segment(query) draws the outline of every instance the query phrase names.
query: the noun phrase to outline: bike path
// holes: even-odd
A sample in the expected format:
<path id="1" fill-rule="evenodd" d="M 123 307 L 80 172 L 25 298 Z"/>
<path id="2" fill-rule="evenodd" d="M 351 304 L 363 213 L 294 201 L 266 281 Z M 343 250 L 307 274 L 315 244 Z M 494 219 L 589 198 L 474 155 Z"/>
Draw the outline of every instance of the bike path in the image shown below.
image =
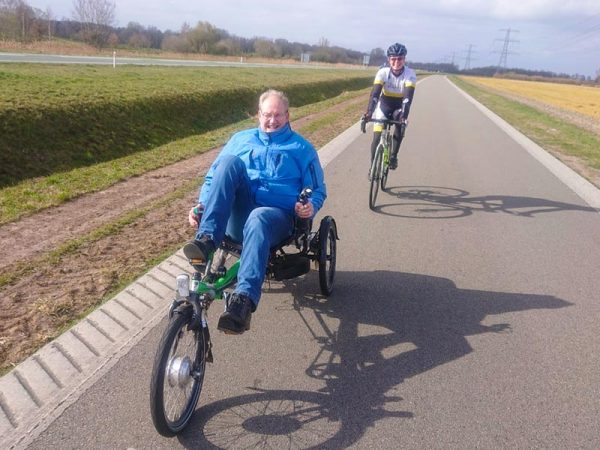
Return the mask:
<path id="1" fill-rule="evenodd" d="M 177 441 L 162 440 L 148 427 L 147 388 L 151 363 L 157 340 L 156 333 L 149 335 L 154 325 L 163 319 L 171 296 L 175 276 L 186 269 L 187 263 L 178 252 L 143 277 L 70 331 L 26 361 L 0 380 L 0 391 L 2 448 L 27 445 L 56 418 L 64 412 L 62 421 L 77 426 L 73 433 L 89 432 L 90 441 L 80 443 L 82 448 L 97 448 L 97 443 L 117 433 L 109 418 L 132 416 L 131 422 L 121 424 L 133 436 L 122 442 L 137 442 L 140 447 L 169 447 Z M 302 301 L 323 314 L 344 306 L 344 300 L 334 293 L 333 301 L 324 304 L 306 294 L 309 287 L 293 282 L 274 285 L 265 297 L 284 297 L 284 301 L 265 302 L 255 320 L 269 324 L 270 331 L 260 329 L 247 334 L 222 350 L 225 342 L 215 335 L 217 357 L 255 361 L 251 356 L 257 345 L 264 346 L 265 333 L 270 335 L 275 361 L 265 362 L 254 379 L 242 381 L 252 389 L 244 395 L 229 395 L 227 381 L 223 386 L 215 383 L 219 376 L 213 367 L 208 367 L 206 391 L 202 393 L 201 405 L 209 405 L 206 416 L 231 418 L 225 413 L 271 405 L 292 403 L 305 407 L 307 417 L 316 410 L 313 428 L 305 424 L 301 428 L 309 435 L 304 442 L 318 442 L 321 434 L 327 436 L 331 444 L 347 443 L 342 436 L 373 438 L 365 429 L 360 413 L 354 420 L 340 404 L 361 408 L 357 400 L 368 403 L 374 392 L 360 384 L 361 374 L 348 367 L 338 369 L 341 373 L 324 373 L 336 366 L 318 358 L 308 367 L 312 375 L 318 374 L 338 391 L 351 393 L 350 398 L 318 395 L 323 386 L 316 382 L 302 381 L 304 391 L 284 390 L 268 393 L 269 380 L 284 380 L 289 362 L 283 355 L 309 353 L 305 347 L 307 334 L 323 344 L 317 353 L 333 347 L 346 333 L 360 342 L 361 334 L 352 329 L 356 323 L 335 328 L 317 315 L 308 314 L 303 308 Z M 385 233 L 368 215 L 357 220 L 361 227 L 350 226 L 355 209 L 367 209 L 366 180 L 367 162 L 361 159 L 359 163 L 343 161 L 326 170 L 328 179 L 340 180 L 338 172 L 342 172 L 344 189 L 330 185 L 330 198 L 326 210 L 332 209 L 340 228 L 339 257 L 342 270 L 336 281 L 336 289 L 351 298 L 354 294 L 374 296 L 387 295 L 390 281 L 400 290 L 429 288 L 429 297 L 442 299 L 449 291 L 471 300 L 481 294 L 473 290 L 453 288 L 446 277 L 404 274 L 379 276 L 384 269 L 375 263 L 371 276 L 368 262 L 361 262 L 361 254 L 348 255 L 345 251 L 354 247 L 353 242 L 364 240 L 366 231 Z M 180 444 L 222 442 L 224 447 L 235 446 L 235 439 L 212 421 L 196 418 Z M 358 139 L 363 158 L 371 135 L 361 136 L 357 124 L 319 152 L 325 166 Z M 468 197 L 462 202 L 451 196 L 444 201 L 437 196 L 434 205 L 445 212 L 475 211 L 475 205 L 502 213 L 494 199 L 483 201 Z M 469 354 L 460 338 L 444 356 L 438 355 L 438 363 Z M 337 355 L 366 366 L 376 365 L 376 358 L 369 362 L 352 353 L 355 349 L 337 346 Z M 38 440 L 39 447 L 60 448 L 61 439 L 83 439 L 71 436 L 61 436 L 59 432 Z M 411 197 L 400 191 L 397 197 L 417 202 L 430 202 L 434 195 L 420 191 Z M 307 326 L 303 332 L 286 326 L 291 311 Z M 133 378 L 123 392 L 104 376 L 113 368 L 112 380 Z M 248 419 L 248 423 L 232 428 L 255 431 L 269 423 Z M 391 351 L 399 355 L 415 350 L 415 345 L 405 341 Z M 385 417 L 410 418 L 414 412 L 401 408 Z M 382 193 L 382 214 L 397 207 Z M 243 377 L 244 367 L 231 369 L 227 374 L 233 381 Z M 398 378 L 383 365 L 379 374 L 398 383 Z M 382 260 L 392 256 L 394 246 L 390 244 L 379 253 Z M 366 292 L 362 278 L 384 286 Z M 411 142 L 411 136 L 420 133 L 416 117 L 406 143 Z M 510 302 L 531 302 L 528 297 L 510 296 Z M 432 356 L 416 352 L 424 367 Z M 373 341 L 357 349 L 369 355 Z M 85 401 L 66 413 L 67 408 L 83 396 Z M 387 321 L 378 319 L 378 324 L 400 331 Z M 350 301 L 350 309 L 365 308 L 364 304 Z M 280 339 L 272 337 L 285 335 L 287 348 L 282 349 Z M 393 442 L 382 439 L 382 447 L 393 448 Z M 592 190 L 590 205 L 600 205 Z M 95 383 L 95 395 L 83 392 Z M 423 370 L 403 373 L 409 378 L 417 373 L 427 373 Z M 132 362 L 134 355 L 143 359 L 139 366 Z M 139 399 L 139 405 L 131 412 L 133 398 Z M 152 441 L 144 441 L 143 432 L 150 433 Z M 289 435 L 299 424 L 289 423 Z M 494 298 L 502 302 L 507 297 L 497 294 Z M 557 305 L 561 302 L 544 297 L 549 303 Z M 334 420 L 331 410 L 344 420 Z M 392 189 L 399 189 L 391 175 Z M 203 437 L 194 435 L 198 429 L 203 430 Z M 379 332 L 379 340 L 391 339 Z M 129 364 L 117 364 L 123 356 Z M 367 315 L 376 313 L 368 310 L 360 312 Z M 366 378 L 375 387 L 374 378 Z M 340 203 L 354 205 L 344 208 Z M 351 198 L 341 198 L 349 192 Z M 216 306 L 210 312 L 218 314 Z M 374 414 L 367 419 L 376 421 Z"/>

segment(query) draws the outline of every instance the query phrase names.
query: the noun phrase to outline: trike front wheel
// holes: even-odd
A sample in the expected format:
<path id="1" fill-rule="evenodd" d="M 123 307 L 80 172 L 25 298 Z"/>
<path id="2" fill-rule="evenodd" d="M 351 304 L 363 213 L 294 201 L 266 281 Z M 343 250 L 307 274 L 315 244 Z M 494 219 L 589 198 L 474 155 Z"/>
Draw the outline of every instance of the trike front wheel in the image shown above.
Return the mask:
<path id="1" fill-rule="evenodd" d="M 173 436 L 182 430 L 188 423 L 194 411 L 201 392 L 205 370 L 206 356 L 206 340 L 202 329 L 192 330 L 190 326 L 192 321 L 192 310 L 191 306 L 181 311 L 176 311 L 170 320 L 158 346 L 153 368 L 150 390 L 150 403 L 152 420 L 157 431 L 164 436 Z"/>

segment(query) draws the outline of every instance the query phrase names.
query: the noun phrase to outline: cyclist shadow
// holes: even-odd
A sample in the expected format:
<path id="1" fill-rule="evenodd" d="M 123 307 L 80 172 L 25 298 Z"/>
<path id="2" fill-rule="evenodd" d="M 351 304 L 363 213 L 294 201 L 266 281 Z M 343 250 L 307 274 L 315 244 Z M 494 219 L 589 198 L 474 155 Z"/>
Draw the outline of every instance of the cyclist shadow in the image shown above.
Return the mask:
<path id="1" fill-rule="evenodd" d="M 182 443 L 196 443 L 203 448 L 220 448 L 232 445 L 259 445 L 277 447 L 284 436 L 288 445 L 303 448 L 344 448 L 358 442 L 368 429 L 381 419 L 414 417 L 414 413 L 406 410 L 398 390 L 403 381 L 469 354 L 473 351 L 466 337 L 486 333 L 510 333 L 510 323 L 482 324 L 485 318 L 493 315 L 537 309 L 553 309 L 566 307 L 572 304 L 553 296 L 458 289 L 451 280 L 432 276 L 384 271 L 370 272 L 337 272 L 335 293 L 328 299 L 305 293 L 316 284 L 314 274 L 284 283 L 283 287 L 294 295 L 294 307 L 320 346 L 320 350 L 306 369 L 306 375 L 323 380 L 323 388 L 318 392 L 287 390 L 262 390 L 203 406 L 181 438 Z M 219 428 L 214 424 L 227 421 L 227 427 Z M 310 324 L 320 323 L 318 331 Z"/>
<path id="2" fill-rule="evenodd" d="M 471 215 L 477 212 L 496 213 L 504 213 L 524 217 L 533 217 L 538 214 L 565 211 L 597 212 L 597 208 L 533 197 L 521 196 L 499 195 L 471 196 L 469 192 L 456 188 L 433 186 L 392 186 L 387 188 L 385 192 L 388 196 L 382 195 L 374 211 L 387 215 L 401 217 L 430 219 L 443 218 L 457 218 Z"/>

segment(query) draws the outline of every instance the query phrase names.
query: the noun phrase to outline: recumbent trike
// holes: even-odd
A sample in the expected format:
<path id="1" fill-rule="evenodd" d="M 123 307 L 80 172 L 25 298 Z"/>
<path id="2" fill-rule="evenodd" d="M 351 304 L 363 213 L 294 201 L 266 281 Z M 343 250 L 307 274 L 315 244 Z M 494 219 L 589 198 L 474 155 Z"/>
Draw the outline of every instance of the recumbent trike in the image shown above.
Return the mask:
<path id="1" fill-rule="evenodd" d="M 156 429 L 161 435 L 172 436 L 183 430 L 190 420 L 198 401 L 202 389 L 206 363 L 213 361 L 212 346 L 209 332 L 207 311 L 214 300 L 224 299 L 226 308 L 228 297 L 236 282 L 242 246 L 226 237 L 207 264 L 196 264 L 190 260 L 194 270 L 191 280 L 188 274 L 180 274 L 176 280 L 176 295 L 169 309 L 169 321 L 158 346 L 152 373 L 150 397 L 151 415 Z M 295 229 L 291 236 L 278 245 L 272 248 L 266 270 L 266 279 L 281 280 L 292 279 L 309 272 L 311 260 L 318 265 L 320 292 L 327 297 L 332 293 L 336 267 L 336 242 L 339 238 L 335 221 L 330 215 L 321 219 L 318 231 L 312 231 L 312 220 L 296 218 Z M 299 201 L 306 203 L 313 192 L 306 187 L 299 196 Z"/>

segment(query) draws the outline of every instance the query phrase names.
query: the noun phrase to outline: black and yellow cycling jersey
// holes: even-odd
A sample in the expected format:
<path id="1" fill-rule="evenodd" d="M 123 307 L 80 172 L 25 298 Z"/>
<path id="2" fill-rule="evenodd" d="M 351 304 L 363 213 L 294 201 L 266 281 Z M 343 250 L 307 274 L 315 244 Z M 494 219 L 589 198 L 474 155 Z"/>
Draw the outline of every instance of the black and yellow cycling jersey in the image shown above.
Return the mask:
<path id="1" fill-rule="evenodd" d="M 403 99 L 407 98 L 410 102 L 406 105 L 404 117 L 408 117 L 408 107 L 412 98 L 416 84 L 416 74 L 414 70 L 406 66 L 404 66 L 398 75 L 394 74 L 390 67 L 384 67 L 379 69 L 374 80 L 374 85 L 371 93 L 367 110 L 368 114 L 373 114 L 378 108 L 385 117 L 390 118 L 395 110 L 401 109 Z"/>

